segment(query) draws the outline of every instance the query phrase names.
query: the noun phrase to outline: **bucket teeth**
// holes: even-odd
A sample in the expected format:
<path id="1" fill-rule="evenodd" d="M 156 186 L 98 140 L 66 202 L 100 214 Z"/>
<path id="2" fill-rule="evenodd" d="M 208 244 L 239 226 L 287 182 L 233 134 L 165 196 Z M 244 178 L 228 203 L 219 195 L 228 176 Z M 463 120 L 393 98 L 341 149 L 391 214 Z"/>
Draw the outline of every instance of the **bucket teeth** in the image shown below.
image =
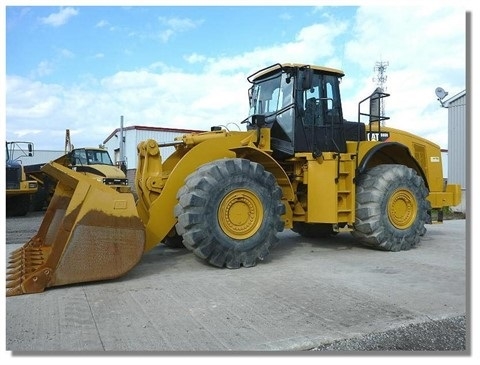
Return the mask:
<path id="1" fill-rule="evenodd" d="M 21 275 L 29 274 L 33 272 L 37 269 L 37 266 L 21 266 L 23 267 L 19 267 L 13 268 L 7 271 L 7 280 L 11 280 L 11 277 L 16 276 L 20 274 Z"/>
<path id="2" fill-rule="evenodd" d="M 17 280 L 21 279 L 24 274 L 22 271 L 17 271 L 19 272 L 14 272 L 7 277 L 7 282 L 17 281 Z"/>
<path id="3" fill-rule="evenodd" d="M 41 255 L 42 253 L 41 249 L 37 249 L 28 247 L 26 248 L 18 249 L 10 254 L 10 258 L 13 258 L 22 257 L 26 255 L 30 255 L 33 256 L 37 255 Z"/>
<path id="4" fill-rule="evenodd" d="M 21 277 L 14 280 L 7 280 L 6 288 L 9 289 L 19 286 L 21 286 L 20 285 L 22 281 Z"/>
<path id="5" fill-rule="evenodd" d="M 17 250 L 12 251 L 10 255 L 11 257 L 20 254 L 25 251 L 25 247 L 21 247 L 19 248 L 15 249 Z"/>
<path id="6" fill-rule="evenodd" d="M 15 274 L 18 272 L 20 272 L 24 274 L 27 274 L 32 272 L 36 270 L 37 268 L 38 267 L 34 267 L 16 266 L 18 267 L 13 267 L 8 270 L 6 274 L 8 276 Z"/>
<path id="7" fill-rule="evenodd" d="M 22 250 L 11 254 L 9 258 L 13 259 L 26 256 L 33 257 L 38 256 L 42 256 L 42 251 L 38 249 L 35 250 L 29 249 L 25 250 Z"/>
<path id="8" fill-rule="evenodd" d="M 25 293 L 20 285 L 18 285 L 14 287 L 8 287 L 7 285 L 6 295 L 7 297 L 11 296 L 15 296 L 20 295 Z"/>
<path id="9" fill-rule="evenodd" d="M 22 247 L 11 253 L 7 268 L 8 269 L 6 279 L 7 296 L 23 294 L 24 292 L 22 285 L 30 274 L 34 274 L 39 267 L 44 264 L 44 256 L 42 250 L 27 245 L 26 247 Z"/>
<path id="10" fill-rule="evenodd" d="M 7 267 L 8 270 L 25 267 L 38 266 L 42 264 L 43 262 L 43 260 L 17 260 L 19 261 L 9 263 L 9 264 Z"/>
<path id="11" fill-rule="evenodd" d="M 37 266 L 43 263 L 44 259 L 43 260 L 43 255 L 41 251 L 35 251 L 33 252 L 29 251 L 25 251 L 14 255 L 11 255 L 7 266 L 8 269 L 13 269 L 18 267 L 31 266 Z"/>

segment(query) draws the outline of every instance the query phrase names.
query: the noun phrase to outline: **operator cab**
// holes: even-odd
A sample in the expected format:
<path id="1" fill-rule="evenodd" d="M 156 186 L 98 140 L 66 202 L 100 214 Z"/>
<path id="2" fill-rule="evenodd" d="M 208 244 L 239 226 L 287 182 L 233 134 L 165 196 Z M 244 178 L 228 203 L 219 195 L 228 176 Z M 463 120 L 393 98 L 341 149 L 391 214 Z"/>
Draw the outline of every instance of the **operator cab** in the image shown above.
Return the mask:
<path id="1" fill-rule="evenodd" d="M 97 165 L 95 164 L 109 165 L 114 166 L 107 150 L 100 149 L 96 148 L 78 148 L 80 149 L 75 149 L 69 153 L 69 157 L 72 165 Z"/>
<path id="2" fill-rule="evenodd" d="M 311 152 L 315 156 L 319 156 L 323 152 L 346 152 L 346 139 L 339 86 L 340 80 L 344 75 L 343 71 L 324 67 L 290 64 L 277 64 L 258 71 L 246 79 L 253 85 L 249 90 L 250 109 L 247 130 L 263 127 L 271 127 L 271 146 L 274 156 L 278 159 L 286 159 L 292 157 L 298 152 Z"/>

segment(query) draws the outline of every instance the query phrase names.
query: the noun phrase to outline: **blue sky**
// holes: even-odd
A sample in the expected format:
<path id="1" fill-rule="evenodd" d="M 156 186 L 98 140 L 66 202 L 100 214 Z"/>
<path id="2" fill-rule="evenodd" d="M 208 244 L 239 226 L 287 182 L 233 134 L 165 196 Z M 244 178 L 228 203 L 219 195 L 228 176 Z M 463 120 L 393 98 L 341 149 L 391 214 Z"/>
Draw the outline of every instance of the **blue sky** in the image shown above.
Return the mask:
<path id="1" fill-rule="evenodd" d="M 74 146 L 98 145 L 118 126 L 121 114 L 125 117 L 125 124 L 197 129 L 209 129 L 210 125 L 241 122 L 248 112 L 246 77 L 256 70 L 278 62 L 309 63 L 343 69 L 346 74 L 341 84 L 345 118 L 356 121 L 358 103 L 376 88 L 374 65 L 379 61 L 388 62 L 386 87 L 391 96 L 385 102 L 385 112 L 391 118 L 386 124 L 421 135 L 447 148 L 447 110 L 440 107 L 433 90 L 440 85 L 452 96 L 466 89 L 466 8 L 458 5 L 418 6 L 286 6 L 102 6 L 18 6 L 13 3 L 5 8 L 6 64 L 6 138 L 10 140 L 26 140 L 34 142 L 37 149 L 63 150 L 65 130 L 70 129 Z"/>
<path id="2" fill-rule="evenodd" d="M 106 77 L 120 71 L 133 71 L 160 62 L 185 72 L 202 73 L 203 59 L 233 57 L 260 48 L 267 48 L 284 43 L 290 42 L 303 27 L 316 22 L 321 16 L 320 9 L 305 6 L 245 7 L 194 6 L 184 7 L 150 6 L 144 7 L 94 7 L 90 6 L 78 7 L 7 7 L 7 74 L 25 75 L 49 83 L 73 84 L 82 83 L 89 75 L 97 78 Z M 356 7 L 335 8 L 334 13 L 341 18 L 351 18 L 355 13 Z"/>

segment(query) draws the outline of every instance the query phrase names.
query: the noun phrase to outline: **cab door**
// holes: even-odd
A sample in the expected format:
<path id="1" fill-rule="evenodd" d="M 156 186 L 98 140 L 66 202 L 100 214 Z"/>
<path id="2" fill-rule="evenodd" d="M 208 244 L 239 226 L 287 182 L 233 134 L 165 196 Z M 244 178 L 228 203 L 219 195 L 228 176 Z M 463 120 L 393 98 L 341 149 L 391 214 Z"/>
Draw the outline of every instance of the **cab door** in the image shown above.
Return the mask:
<path id="1" fill-rule="evenodd" d="M 318 155 L 322 152 L 346 152 L 346 142 L 343 129 L 343 119 L 339 87 L 339 81 L 338 76 L 322 74 L 315 74 L 313 75 L 311 88 L 303 91 L 303 109 L 302 126 L 304 130 L 304 136 L 306 143 L 299 143 L 297 152 L 311 152 Z"/>

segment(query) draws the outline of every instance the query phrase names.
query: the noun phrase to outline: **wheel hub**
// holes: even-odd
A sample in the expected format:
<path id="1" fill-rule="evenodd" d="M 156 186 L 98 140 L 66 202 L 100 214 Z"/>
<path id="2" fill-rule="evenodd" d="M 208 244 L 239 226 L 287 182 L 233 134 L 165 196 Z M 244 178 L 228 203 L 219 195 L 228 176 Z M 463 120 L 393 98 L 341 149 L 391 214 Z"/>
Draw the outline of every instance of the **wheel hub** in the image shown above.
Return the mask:
<path id="1" fill-rule="evenodd" d="M 218 214 L 218 219 L 220 226 L 225 234 L 234 239 L 246 239 L 254 235 L 259 228 L 263 220 L 263 212 L 262 205 L 258 197 L 251 191 L 244 189 L 239 189 L 228 193 L 223 199 L 219 207 Z"/>
<path id="2" fill-rule="evenodd" d="M 417 202 L 414 196 L 411 191 L 404 189 L 398 189 L 393 193 L 388 202 L 388 217 L 391 223 L 398 229 L 408 229 L 412 225 L 416 218 L 417 212 Z"/>

